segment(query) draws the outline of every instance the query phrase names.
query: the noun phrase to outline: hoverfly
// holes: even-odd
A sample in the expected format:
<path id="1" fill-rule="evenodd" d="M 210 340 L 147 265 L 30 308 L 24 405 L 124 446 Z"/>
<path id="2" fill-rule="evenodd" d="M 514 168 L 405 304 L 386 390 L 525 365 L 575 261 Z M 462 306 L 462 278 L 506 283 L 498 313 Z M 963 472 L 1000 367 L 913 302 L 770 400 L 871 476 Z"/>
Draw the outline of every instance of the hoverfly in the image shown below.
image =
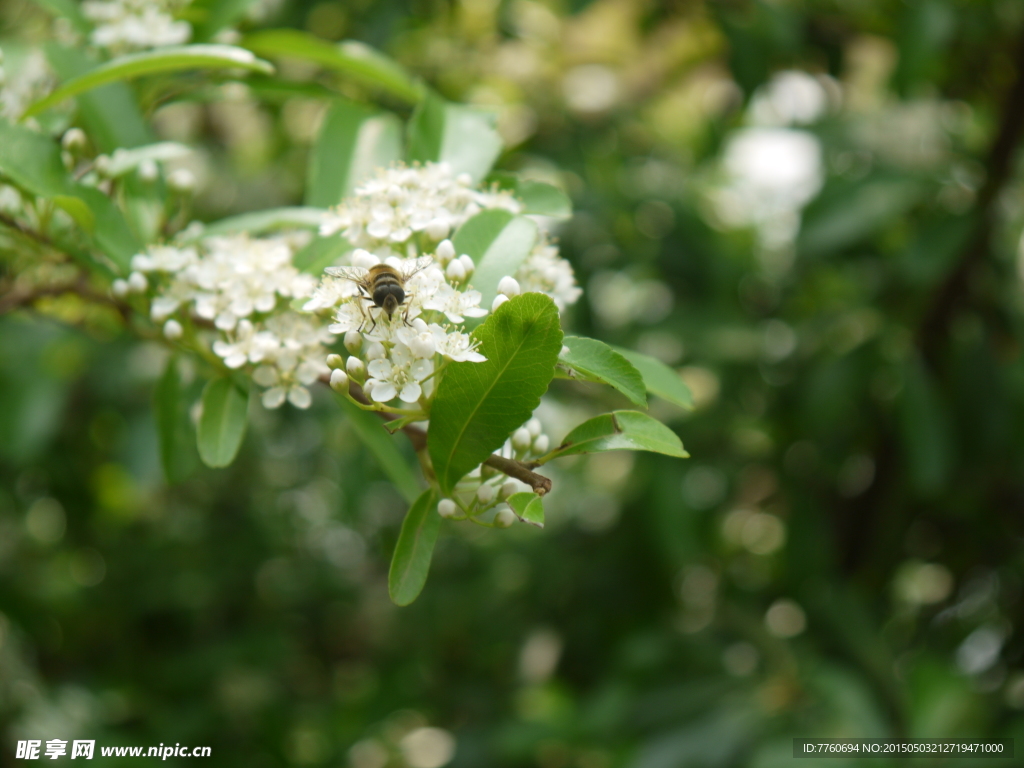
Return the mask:
<path id="1" fill-rule="evenodd" d="M 403 305 L 407 296 L 405 289 L 406 282 L 416 274 L 435 263 L 431 257 L 425 256 L 416 259 L 397 268 L 383 263 L 374 265 L 368 269 L 360 267 L 329 267 L 324 270 L 329 275 L 346 279 L 354 283 L 359 289 L 361 294 L 360 298 L 383 310 L 390 320 L 397 309 Z M 408 305 L 401 319 L 407 324 Z M 372 316 L 371 332 L 375 326 L 378 318 Z"/>

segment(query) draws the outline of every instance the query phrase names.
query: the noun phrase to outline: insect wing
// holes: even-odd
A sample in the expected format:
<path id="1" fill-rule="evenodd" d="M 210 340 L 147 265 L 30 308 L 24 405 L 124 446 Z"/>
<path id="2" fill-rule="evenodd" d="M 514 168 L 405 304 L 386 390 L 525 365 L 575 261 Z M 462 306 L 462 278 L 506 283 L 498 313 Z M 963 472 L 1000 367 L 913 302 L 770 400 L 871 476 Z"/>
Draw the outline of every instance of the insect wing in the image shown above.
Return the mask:
<path id="1" fill-rule="evenodd" d="M 348 267 L 333 267 L 328 267 L 324 270 L 327 275 L 347 279 L 359 283 L 365 281 L 368 273 L 366 269 L 359 267 L 348 266 Z"/>
<path id="2" fill-rule="evenodd" d="M 404 279 L 408 280 L 415 275 L 425 269 L 431 266 L 435 263 L 433 258 L 429 256 L 422 256 L 410 261 L 405 262 L 401 268 L 401 272 Z"/>

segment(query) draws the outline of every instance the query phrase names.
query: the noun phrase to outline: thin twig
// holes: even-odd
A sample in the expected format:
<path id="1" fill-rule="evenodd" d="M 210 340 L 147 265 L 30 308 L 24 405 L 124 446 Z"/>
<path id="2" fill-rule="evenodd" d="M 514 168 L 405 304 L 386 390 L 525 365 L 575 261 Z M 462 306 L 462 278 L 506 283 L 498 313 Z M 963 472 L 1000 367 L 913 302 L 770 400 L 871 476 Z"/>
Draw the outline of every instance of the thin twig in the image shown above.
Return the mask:
<path id="1" fill-rule="evenodd" d="M 0 223 L 24 236 L 36 241 L 41 244 L 51 248 L 55 247 L 52 241 L 46 235 L 28 227 L 7 214 L 0 212 Z"/>

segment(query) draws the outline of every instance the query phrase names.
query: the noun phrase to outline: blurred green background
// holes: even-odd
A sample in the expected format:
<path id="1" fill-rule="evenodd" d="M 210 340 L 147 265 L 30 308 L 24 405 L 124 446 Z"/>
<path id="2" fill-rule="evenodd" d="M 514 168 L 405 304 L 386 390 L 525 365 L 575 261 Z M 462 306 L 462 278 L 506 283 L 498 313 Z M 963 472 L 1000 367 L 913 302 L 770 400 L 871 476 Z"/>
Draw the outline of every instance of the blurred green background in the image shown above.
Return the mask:
<path id="1" fill-rule="evenodd" d="M 18 737 L 95 738 L 99 745 L 209 744 L 215 766 L 439 767 L 662 768 L 792 765 L 792 737 L 983 736 L 1024 737 L 1021 609 L 1024 521 L 1024 299 L 1018 262 L 1024 195 L 1017 145 L 1024 123 L 1024 5 L 1017 0 L 803 0 L 695 2 L 489 0 L 304 2 L 260 3 L 245 28 L 296 26 L 328 39 L 357 38 L 384 50 L 450 98 L 495 108 L 508 148 L 498 166 L 556 182 L 572 195 L 577 214 L 555 232 L 586 293 L 567 321 L 572 330 L 655 355 L 677 368 L 696 396 L 692 414 L 655 401 L 651 410 L 681 434 L 691 460 L 613 452 L 557 467 L 546 530 L 444 527 L 424 594 L 408 609 L 388 600 L 385 571 L 405 507 L 324 391 L 309 412 L 254 410 L 240 459 L 226 471 L 196 467 L 185 481 L 168 488 L 160 467 L 151 401 L 167 352 L 133 337 L 105 310 L 65 298 L 0 317 L 0 730 L 5 764 Z M 160 136 L 198 146 L 196 219 L 301 202 L 308 152 L 326 103 L 312 96 L 229 84 L 204 87 L 163 104 L 151 114 Z M 597 387 L 556 381 L 541 416 L 556 441 L 586 412 L 580 395 L 620 403 Z M 0 42 L 9 56 L 48 33 L 50 19 L 29 2 L 0 3 Z M 0 248 L 4 273 L 20 268 L 17 253 Z M 313 75 L 294 64 L 283 76 L 304 83 Z"/>

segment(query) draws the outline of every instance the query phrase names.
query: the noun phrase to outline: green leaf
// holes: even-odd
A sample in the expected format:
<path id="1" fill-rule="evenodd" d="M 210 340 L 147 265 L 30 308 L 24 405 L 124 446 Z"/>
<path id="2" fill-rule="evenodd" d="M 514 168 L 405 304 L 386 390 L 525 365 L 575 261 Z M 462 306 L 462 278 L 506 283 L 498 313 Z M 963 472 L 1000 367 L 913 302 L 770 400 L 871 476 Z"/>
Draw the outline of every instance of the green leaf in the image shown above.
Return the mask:
<path id="1" fill-rule="evenodd" d="M 455 174 L 468 173 L 476 183 L 486 177 L 502 149 L 501 138 L 494 127 L 494 115 L 472 107 L 447 102 L 438 95 L 431 93 L 418 106 L 409 123 L 408 158 L 412 161 L 429 162 L 448 162 Z"/>
<path id="2" fill-rule="evenodd" d="M 234 216 L 206 225 L 192 240 L 197 240 L 212 236 L 240 233 L 260 233 L 285 229 L 318 229 L 326 211 L 318 208 L 300 207 L 283 207 L 242 214 Z"/>
<path id="3" fill-rule="evenodd" d="M 621 355 L 635 367 L 641 376 L 647 392 L 656 395 L 685 409 L 692 410 L 694 406 L 691 392 L 675 370 L 653 357 L 631 350 L 614 346 L 610 348 Z"/>
<path id="4" fill-rule="evenodd" d="M 153 143 L 155 139 L 139 110 L 133 93 L 126 83 L 112 83 L 87 93 L 80 94 L 77 100 L 79 116 L 88 135 L 99 151 L 109 153 L 119 148 L 131 148 Z M 44 47 L 48 61 L 62 80 L 66 81 L 96 68 L 100 64 L 82 50 L 49 43 Z"/>
<path id="5" fill-rule="evenodd" d="M 646 407 L 646 389 L 640 373 L 627 359 L 607 345 L 594 339 L 568 336 L 563 341 L 564 348 L 559 359 L 576 373 L 576 378 L 608 384 L 620 392 L 636 405 Z"/>
<path id="6" fill-rule="evenodd" d="M 326 116 L 317 141 L 310 155 L 306 205 L 324 208 L 338 204 L 343 198 L 351 194 L 356 186 L 372 174 L 377 168 L 386 167 L 402 157 L 401 135 L 402 127 L 398 117 L 390 113 L 372 110 L 349 101 L 339 100 L 331 108 Z"/>
<path id="7" fill-rule="evenodd" d="M 468 254 L 474 261 L 476 268 L 470 280 L 472 286 L 482 294 L 481 306 L 489 309 L 497 293 L 497 286 L 502 277 L 514 274 L 529 255 L 535 244 L 538 236 L 538 227 L 533 221 L 500 209 L 492 209 L 483 211 L 466 221 L 453 236 L 452 242 L 457 254 Z"/>
<path id="8" fill-rule="evenodd" d="M 233 461 L 240 447 L 246 429 L 249 392 L 239 389 L 229 377 L 222 377 L 210 381 L 205 387 L 202 397 L 202 412 L 197 429 L 197 443 L 200 456 L 203 462 L 210 467 L 226 467 Z"/>
<path id="9" fill-rule="evenodd" d="M 72 182 L 63 166 L 57 145 L 49 139 L 26 128 L 0 120 L 0 173 L 17 186 L 34 195 L 51 199 L 71 216 L 87 233 L 91 234 L 95 243 L 122 272 L 126 272 L 131 258 L 140 248 L 139 242 L 128 226 L 121 212 L 108 197 L 96 189 Z M 87 266 L 109 271 L 109 267 L 87 259 Z M 88 207 L 87 215 L 82 203 Z M 76 197 L 81 203 L 72 202 Z"/>
<path id="10" fill-rule="evenodd" d="M 434 489 L 428 489 L 421 494 L 412 505 L 403 522 L 390 566 L 388 582 L 390 597 L 395 604 L 402 606 L 410 605 L 421 592 L 426 581 L 434 548 L 441 524 L 441 518 L 437 511 L 436 495 Z"/>
<path id="11" fill-rule="evenodd" d="M 342 254 L 351 249 L 351 245 L 342 237 L 334 235 L 325 237 L 316 237 L 307 245 L 296 253 L 293 258 L 293 265 L 301 271 L 316 275 L 322 273 L 325 267 L 333 265 Z"/>
<path id="12" fill-rule="evenodd" d="M 551 299 L 542 294 L 530 293 L 518 296 L 501 305 L 472 335 L 480 343 L 479 350 L 487 359 L 486 363 L 454 362 L 449 364 L 439 384 L 432 408 L 428 434 L 428 447 L 441 492 L 448 495 L 461 477 L 480 464 L 505 441 L 510 433 L 529 418 L 552 379 L 562 341 L 558 311 Z"/>
<path id="13" fill-rule="evenodd" d="M 255 57 L 251 51 L 231 45 L 205 45 L 173 46 L 123 56 L 110 61 L 65 82 L 47 96 L 31 105 L 23 115 L 22 119 L 35 115 L 58 104 L 64 100 L 107 84 L 132 79 L 145 75 L 193 69 L 227 68 L 254 71 L 268 74 L 274 71 L 270 64 Z"/>
<path id="14" fill-rule="evenodd" d="M 522 178 L 513 173 L 500 172 L 489 175 L 488 181 L 496 183 L 499 188 L 511 191 L 524 205 L 523 214 L 542 215 L 559 218 L 566 218 L 572 215 L 572 202 L 566 193 L 551 184 Z"/>
<path id="15" fill-rule="evenodd" d="M 337 400 L 359 438 L 374 457 L 382 469 L 408 503 L 413 503 L 421 493 L 421 484 L 396 443 L 396 438 L 389 434 L 384 426 L 384 421 L 376 414 L 361 409 L 345 397 L 338 395 Z"/>
<path id="16" fill-rule="evenodd" d="M 184 403 L 177 358 L 172 356 L 154 391 L 154 405 L 161 461 L 167 481 L 172 484 L 181 481 L 191 472 L 195 464 L 195 452 L 194 443 L 191 439 L 191 426 Z"/>
<path id="17" fill-rule="evenodd" d="M 413 77 L 394 61 L 369 46 L 356 41 L 345 41 L 336 44 L 310 34 L 296 30 L 281 29 L 258 32 L 243 38 L 242 45 L 257 54 L 271 58 L 295 58 L 316 63 L 325 68 L 367 86 L 382 90 L 408 103 L 416 103 L 423 97 L 425 90 L 421 82 Z"/>
<path id="18" fill-rule="evenodd" d="M 22 126 L 13 125 L 0 118 L 0 173 L 17 186 L 32 194 L 43 197 L 52 197 L 67 193 L 69 184 L 68 176 L 60 157 L 60 151 L 55 143 L 46 137 Z"/>
<path id="19" fill-rule="evenodd" d="M 542 497 L 530 492 L 522 492 L 514 494 L 508 498 L 507 502 L 514 513 L 524 522 L 543 528 L 545 520 Z"/>
<path id="20" fill-rule="evenodd" d="M 662 423 L 643 413 L 635 411 L 615 411 L 589 420 L 578 426 L 567 435 L 560 446 L 546 456 L 545 461 L 560 456 L 618 450 L 639 450 L 660 453 L 681 458 L 689 457 L 676 434 Z"/>

